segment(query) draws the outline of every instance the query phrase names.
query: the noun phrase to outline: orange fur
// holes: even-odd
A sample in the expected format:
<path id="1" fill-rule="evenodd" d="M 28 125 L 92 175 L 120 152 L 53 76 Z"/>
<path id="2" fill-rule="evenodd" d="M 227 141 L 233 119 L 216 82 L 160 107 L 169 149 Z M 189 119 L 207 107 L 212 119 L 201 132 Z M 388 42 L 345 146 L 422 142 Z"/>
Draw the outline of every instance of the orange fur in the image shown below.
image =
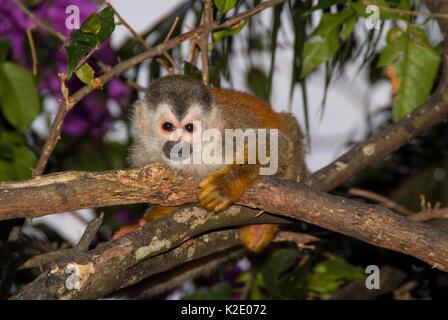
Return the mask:
<path id="1" fill-rule="evenodd" d="M 140 219 L 138 223 L 133 225 L 123 226 L 118 230 L 114 233 L 111 239 L 114 240 L 133 230 L 134 230 L 150 222 L 158 219 L 164 216 L 177 210 L 181 206 L 166 206 L 152 205 L 145 213 L 142 219 Z"/>
<path id="2" fill-rule="evenodd" d="M 229 206 L 240 197 L 243 192 L 249 187 L 258 176 L 259 165 L 237 164 L 233 164 L 217 172 L 211 174 L 200 183 L 201 191 L 199 195 L 200 204 L 208 210 L 213 210 L 217 212 L 223 210 Z M 282 118 L 279 113 L 274 112 L 269 104 L 251 95 L 244 93 L 226 89 L 219 89 L 211 88 L 216 103 L 230 111 L 234 114 L 243 115 L 255 120 L 259 128 L 273 128 L 277 129 L 281 132 L 286 133 L 286 126 Z M 275 225 L 264 224 L 260 225 L 245 226 L 240 229 L 240 236 L 242 241 L 246 248 L 254 252 L 258 252 L 265 248 L 270 242 L 274 236 L 277 229 Z M 247 148 L 245 154 L 245 163 L 247 163 Z"/>
<path id="3" fill-rule="evenodd" d="M 271 241 L 275 234 L 277 230 L 277 226 L 270 224 L 260 224 L 258 225 L 252 225 L 241 227 L 239 231 L 240 237 L 241 240 L 247 249 L 254 252 L 259 252 L 263 250 Z"/>
<path id="4" fill-rule="evenodd" d="M 200 186 L 202 190 L 199 195 L 200 203 L 202 206 L 209 210 L 213 210 L 217 212 L 225 209 L 238 199 L 245 190 L 258 176 L 258 167 L 254 165 L 229 165 L 229 166 L 221 170 L 211 174 L 205 179 L 200 182 Z"/>
<path id="5" fill-rule="evenodd" d="M 273 111 L 270 105 L 262 100 L 254 96 L 249 94 L 228 89 L 224 89 L 210 88 L 215 98 L 215 102 L 237 114 L 246 113 L 250 115 L 250 116 L 259 120 L 259 128 L 275 128 L 282 132 L 285 132 L 285 126 L 279 114 Z"/>
<path id="6" fill-rule="evenodd" d="M 175 211 L 181 207 L 179 206 L 166 206 L 152 205 L 150 209 L 145 212 L 143 219 L 146 223 L 156 220 L 162 217 Z"/>

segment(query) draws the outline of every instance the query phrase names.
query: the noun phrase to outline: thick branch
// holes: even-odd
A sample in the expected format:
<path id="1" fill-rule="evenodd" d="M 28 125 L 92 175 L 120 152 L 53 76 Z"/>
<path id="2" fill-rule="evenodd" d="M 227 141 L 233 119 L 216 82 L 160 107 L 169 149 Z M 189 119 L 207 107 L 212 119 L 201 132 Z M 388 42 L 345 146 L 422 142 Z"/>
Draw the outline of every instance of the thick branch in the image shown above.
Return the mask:
<path id="1" fill-rule="evenodd" d="M 58 260 L 48 272 L 44 272 L 33 282 L 24 288 L 14 299 L 93 299 L 103 297 L 120 288 L 126 287 L 147 277 L 175 267 L 184 262 L 195 260 L 217 252 L 223 251 L 240 245 L 238 234 L 235 230 L 225 230 L 203 235 L 190 241 L 185 241 L 210 230 L 224 227 L 235 226 L 235 220 L 248 224 L 257 223 L 278 223 L 285 220 L 267 215 L 257 217 L 257 210 L 247 210 L 237 206 L 233 206 L 224 212 L 218 215 L 198 207 L 185 208 L 171 215 L 166 216 L 129 233 L 116 240 L 101 244 L 94 249 L 76 256 L 69 254 Z M 80 276 L 78 290 L 70 290 L 66 285 L 67 276 L 74 270 Z M 209 244 L 214 242 L 215 246 Z"/>
<path id="2" fill-rule="evenodd" d="M 355 201 L 317 191 L 295 182 L 271 177 L 263 177 L 242 195 L 237 204 L 262 209 L 267 212 L 291 217 L 383 247 L 414 256 L 442 270 L 448 270 L 448 234 L 426 225 L 398 215 L 383 207 L 361 204 Z M 147 202 L 165 205 L 178 205 L 188 202 L 197 201 L 198 181 L 190 177 L 185 177 L 177 172 L 155 165 L 149 165 L 139 169 L 111 171 L 100 173 L 74 172 L 58 173 L 18 182 L 0 182 L 0 218 L 5 219 L 16 217 L 38 216 L 45 214 L 91 207 L 142 202 Z M 240 216 L 235 216 L 232 221 L 233 225 L 245 224 Z M 208 225 L 209 229 L 217 226 Z"/>

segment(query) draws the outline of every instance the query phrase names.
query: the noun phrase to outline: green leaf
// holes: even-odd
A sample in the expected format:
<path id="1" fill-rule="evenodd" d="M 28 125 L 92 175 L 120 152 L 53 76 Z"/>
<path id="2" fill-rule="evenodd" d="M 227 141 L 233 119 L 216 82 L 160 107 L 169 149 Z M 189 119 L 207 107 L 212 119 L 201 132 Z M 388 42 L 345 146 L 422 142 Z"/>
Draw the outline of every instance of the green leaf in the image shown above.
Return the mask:
<path id="1" fill-rule="evenodd" d="M 11 150 L 13 150 L 14 158 L 13 162 L 0 159 L 0 181 L 17 180 L 21 180 L 30 178 L 32 174 L 32 170 L 35 165 L 35 159 L 31 153 L 27 149 L 23 147 L 15 147 Z"/>
<path id="2" fill-rule="evenodd" d="M 246 80 L 248 88 L 257 96 L 261 99 L 267 102 L 268 102 L 269 97 L 268 86 L 268 79 L 264 72 L 261 70 L 257 68 L 251 68 L 247 74 Z"/>
<path id="3" fill-rule="evenodd" d="M 234 8 L 237 2 L 237 0 L 214 0 L 214 3 L 218 10 L 223 14 L 230 10 L 230 9 Z"/>
<path id="4" fill-rule="evenodd" d="M 88 63 L 83 63 L 75 72 L 78 78 L 84 83 L 92 87 L 92 88 L 96 88 L 95 87 L 92 83 L 92 81 L 94 78 L 95 73 Z"/>
<path id="5" fill-rule="evenodd" d="M 354 14 L 345 21 L 344 24 L 343 28 L 340 34 L 340 35 L 343 41 L 344 40 L 348 39 L 353 32 L 355 26 L 357 21 L 358 20 L 356 15 Z"/>
<path id="6" fill-rule="evenodd" d="M 13 149 L 9 146 L 5 144 L 1 143 L 0 144 L 0 159 L 2 159 L 8 161 L 12 161 L 14 158 L 13 153 Z"/>
<path id="7" fill-rule="evenodd" d="M 32 168 L 34 168 L 36 160 L 32 153 L 28 149 L 26 145 L 26 140 L 24 136 L 14 132 L 3 131 L 0 137 L 0 181 L 15 180 L 20 180 L 30 178 L 32 173 Z"/>
<path id="8" fill-rule="evenodd" d="M 72 43 L 89 47 L 89 49 L 95 47 L 98 43 L 96 36 L 94 34 L 82 32 L 81 29 L 76 29 L 71 32 L 70 37 L 69 43 L 72 44 Z"/>
<path id="9" fill-rule="evenodd" d="M 216 88 L 220 88 L 220 76 L 218 68 L 214 66 L 209 66 L 209 84 L 214 87 Z"/>
<path id="10" fill-rule="evenodd" d="M 107 40 L 114 30 L 115 29 L 114 16 L 114 12 L 112 8 L 111 7 L 107 7 L 101 11 L 99 15 L 99 16 L 101 23 L 101 27 L 99 31 L 96 35 L 99 43 L 102 43 Z"/>
<path id="11" fill-rule="evenodd" d="M 326 295 L 330 295 L 339 289 L 344 283 L 361 278 L 365 276 L 361 268 L 355 267 L 342 258 L 336 257 L 317 264 L 314 268 L 314 272 L 310 279 L 309 286 L 309 290 L 321 293 Z"/>
<path id="12" fill-rule="evenodd" d="M 218 284 L 211 287 L 202 287 L 198 289 L 192 294 L 182 297 L 182 300 L 226 300 L 230 299 L 231 292 L 231 288 L 229 282 L 223 282 Z"/>
<path id="13" fill-rule="evenodd" d="M 246 25 L 245 23 L 236 28 L 231 28 L 220 30 L 213 32 L 213 41 L 216 43 L 221 42 L 223 38 L 228 36 L 232 36 L 239 33 L 244 27 Z"/>
<path id="14" fill-rule="evenodd" d="M 82 32 L 86 33 L 97 34 L 100 30 L 101 26 L 101 22 L 99 14 L 95 12 L 94 12 L 85 20 L 80 28 Z"/>
<path id="15" fill-rule="evenodd" d="M 65 47 L 67 55 L 67 79 L 70 79 L 73 73 L 74 69 L 77 65 L 80 60 L 88 53 L 90 49 L 94 47 L 96 44 L 95 36 L 91 34 L 82 33 L 80 29 L 76 29 L 71 32 L 70 38 L 69 45 Z"/>
<path id="16" fill-rule="evenodd" d="M 299 257 L 299 252 L 294 249 L 275 249 L 269 256 L 262 271 L 263 278 L 265 286 L 268 291 L 275 296 L 280 296 L 278 295 L 282 293 L 278 286 L 280 278 L 286 270 L 292 268 L 297 261 Z"/>
<path id="17" fill-rule="evenodd" d="M 201 70 L 200 70 L 194 65 L 189 62 L 185 61 L 184 62 L 184 74 L 192 76 L 198 79 L 202 80 L 202 75 Z M 211 86 L 218 88 L 220 87 L 220 79 L 219 70 L 214 66 L 209 66 L 209 82 Z"/>
<path id="18" fill-rule="evenodd" d="M 41 112 L 41 101 L 39 95 L 38 90 L 31 72 L 14 63 L 8 62 L 0 62 L 0 92 L 2 92 L 0 99 L 0 102 L 3 113 L 8 122 L 18 129 L 23 132 L 29 127 L 31 123 Z"/>
<path id="19" fill-rule="evenodd" d="M 304 12 L 302 16 L 306 16 L 315 11 L 323 9 L 326 9 L 334 5 L 340 4 L 345 2 L 345 0 L 319 0 L 318 4 L 310 9 Z"/>
<path id="20" fill-rule="evenodd" d="M 185 75 L 189 75 L 195 77 L 199 79 L 201 79 L 202 75 L 200 70 L 194 65 L 189 62 L 185 61 L 184 62 L 184 73 Z"/>
<path id="21" fill-rule="evenodd" d="M 304 77 L 317 66 L 328 61 L 335 55 L 339 48 L 339 42 L 338 35 L 336 30 L 335 30 L 327 36 L 321 40 L 306 43 L 304 49 L 303 55 L 304 57 L 301 75 L 302 79 Z"/>
<path id="22" fill-rule="evenodd" d="M 407 32 L 397 27 L 390 29 L 386 38 L 387 45 L 382 50 L 378 64 L 379 67 L 387 66 L 387 74 L 391 81 L 393 90 L 395 94 L 393 102 L 393 108 L 394 120 L 397 121 L 423 103 L 430 94 L 441 60 L 441 53 L 439 49 L 431 46 L 427 38 L 426 34 L 419 31 L 411 31 Z"/>
<path id="23" fill-rule="evenodd" d="M 319 24 L 315 30 L 312 34 L 312 36 L 317 35 L 324 37 L 332 33 L 339 28 L 339 26 L 347 20 L 351 19 L 351 18 L 355 17 L 355 11 L 350 7 L 336 14 L 324 13 L 319 23 Z"/>
<path id="24" fill-rule="evenodd" d="M 6 60 L 11 48 L 11 41 L 10 39 L 6 37 L 0 36 L 0 61 L 2 61 Z"/>
<path id="25" fill-rule="evenodd" d="M 115 28 L 114 17 L 114 13 L 112 7 L 107 7 L 98 14 L 94 12 L 84 21 L 80 28 L 72 31 L 70 35 L 69 45 L 65 47 L 67 55 L 67 79 L 69 80 L 73 73 L 74 69 L 81 60 L 91 49 L 107 40 Z"/>
<path id="26" fill-rule="evenodd" d="M 29 8 L 30 7 L 36 6 L 37 5 L 43 1 L 41 0 L 25 0 L 24 3 L 25 6 Z"/>

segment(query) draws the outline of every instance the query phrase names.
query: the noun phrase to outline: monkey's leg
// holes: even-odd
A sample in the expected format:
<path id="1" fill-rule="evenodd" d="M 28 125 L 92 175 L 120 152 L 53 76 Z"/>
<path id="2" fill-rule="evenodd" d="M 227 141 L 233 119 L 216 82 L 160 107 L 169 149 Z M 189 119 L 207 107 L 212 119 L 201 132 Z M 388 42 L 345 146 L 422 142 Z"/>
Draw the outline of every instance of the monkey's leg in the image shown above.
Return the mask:
<path id="1" fill-rule="evenodd" d="M 142 219 L 140 219 L 138 223 L 134 225 L 124 226 L 120 227 L 120 229 L 115 232 L 111 239 L 114 240 L 133 230 L 134 230 L 150 222 L 158 219 L 166 215 L 175 211 L 181 207 L 179 206 L 165 206 L 153 205 L 148 209 L 147 209 Z"/>

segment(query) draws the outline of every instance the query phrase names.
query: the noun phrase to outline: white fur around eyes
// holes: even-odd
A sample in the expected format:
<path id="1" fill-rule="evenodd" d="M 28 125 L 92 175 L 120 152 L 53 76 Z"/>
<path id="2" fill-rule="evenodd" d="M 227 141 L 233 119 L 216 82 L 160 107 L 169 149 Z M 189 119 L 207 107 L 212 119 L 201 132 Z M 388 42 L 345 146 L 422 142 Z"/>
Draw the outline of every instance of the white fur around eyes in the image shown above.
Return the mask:
<path id="1" fill-rule="evenodd" d="M 175 115 L 170 105 L 166 103 L 160 104 L 155 110 L 148 107 L 145 103 L 140 101 L 134 104 L 134 111 L 132 119 L 132 125 L 135 132 L 135 142 L 131 148 L 128 160 L 133 167 L 138 167 L 150 163 L 158 162 L 174 169 L 179 170 L 187 174 L 204 177 L 211 173 L 224 167 L 223 165 L 203 164 L 183 164 L 178 162 L 174 162 L 164 156 L 162 149 L 163 145 L 167 140 L 161 137 L 158 131 L 157 125 L 158 125 L 162 116 L 168 119 L 176 119 Z M 206 129 L 211 128 L 219 115 L 217 108 L 212 108 L 211 112 L 203 114 L 203 108 L 197 104 L 192 104 L 181 123 L 197 120 L 201 122 L 202 129 Z"/>

